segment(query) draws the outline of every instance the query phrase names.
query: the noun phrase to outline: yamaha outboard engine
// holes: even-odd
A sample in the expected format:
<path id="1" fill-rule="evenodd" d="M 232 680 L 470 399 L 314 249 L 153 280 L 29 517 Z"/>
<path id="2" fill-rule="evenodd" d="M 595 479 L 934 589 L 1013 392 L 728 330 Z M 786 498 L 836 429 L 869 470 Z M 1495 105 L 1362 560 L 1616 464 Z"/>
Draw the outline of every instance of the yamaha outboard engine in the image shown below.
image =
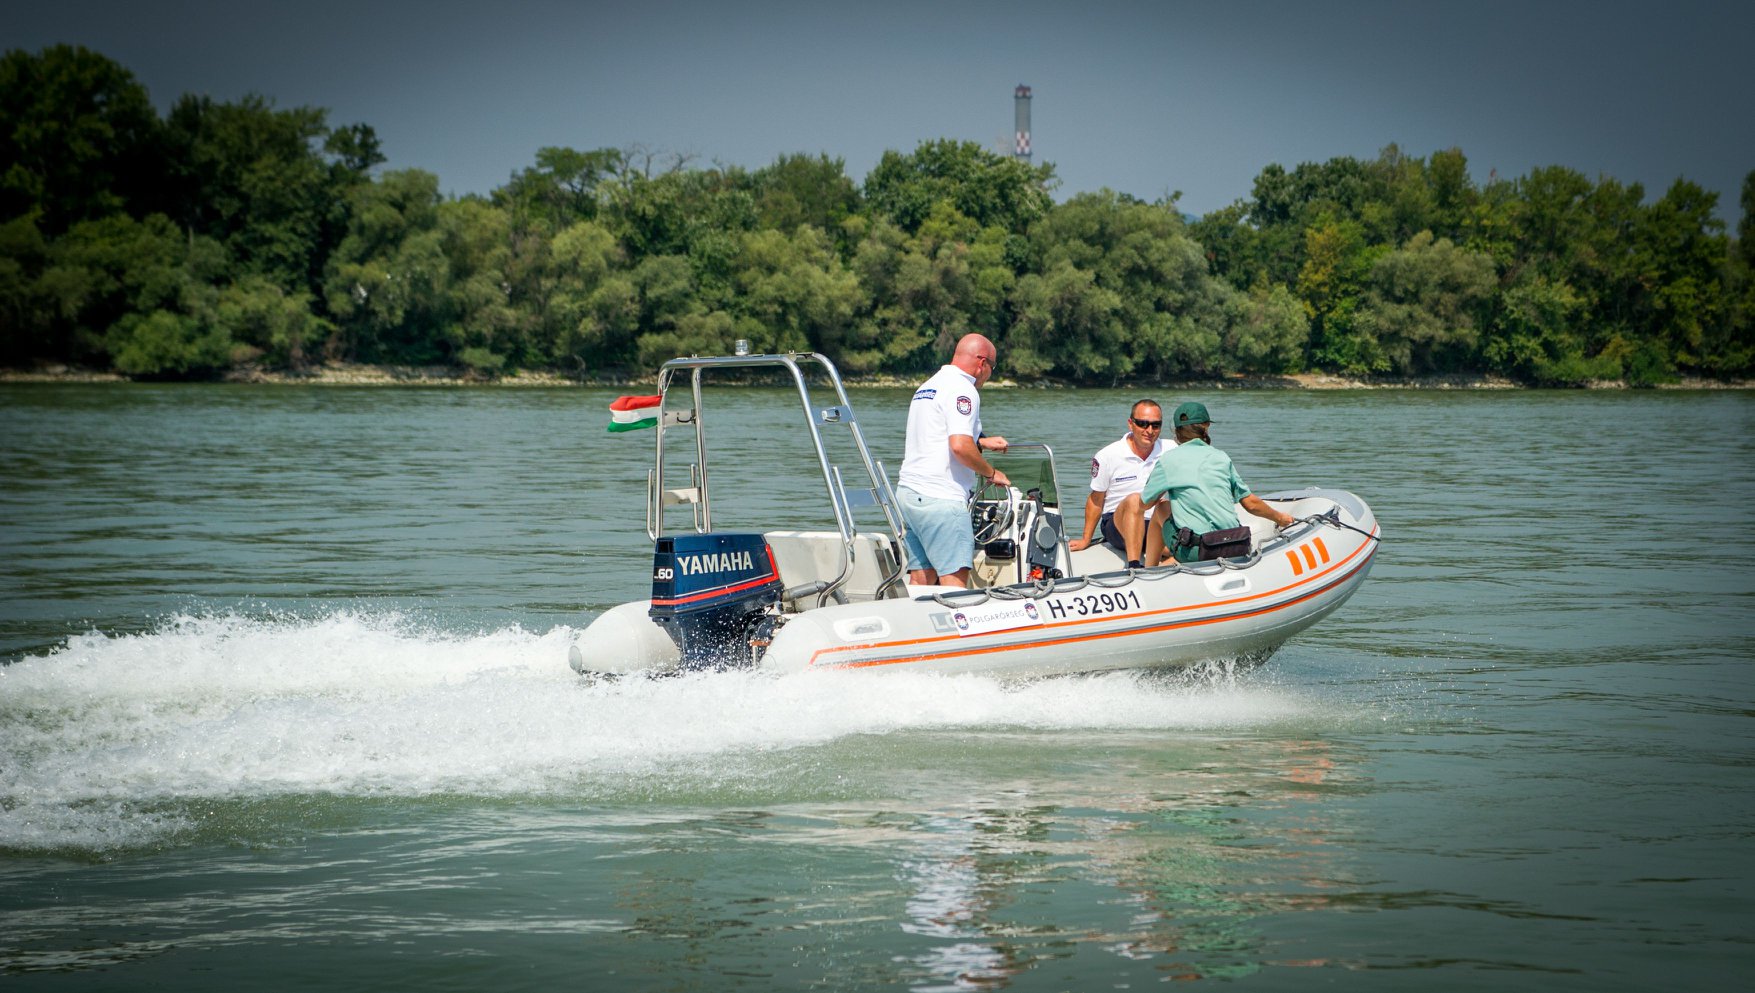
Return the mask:
<path id="1" fill-rule="evenodd" d="M 656 540 L 650 618 L 664 628 L 680 650 L 682 670 L 709 669 L 748 665 L 752 659 L 750 637 L 769 606 L 778 602 L 783 588 L 772 553 L 760 533 L 706 533 L 662 537 Z"/>

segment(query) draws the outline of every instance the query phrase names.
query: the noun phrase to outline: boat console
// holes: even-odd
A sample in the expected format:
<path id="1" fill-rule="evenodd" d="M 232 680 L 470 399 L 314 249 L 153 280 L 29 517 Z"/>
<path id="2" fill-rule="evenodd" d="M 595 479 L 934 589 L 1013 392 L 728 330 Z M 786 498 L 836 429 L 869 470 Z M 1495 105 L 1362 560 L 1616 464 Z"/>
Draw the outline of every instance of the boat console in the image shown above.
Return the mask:
<path id="1" fill-rule="evenodd" d="M 1072 574 L 1052 449 L 1041 443 L 1012 443 L 1005 452 L 985 452 L 986 459 L 1011 480 L 1011 487 L 982 486 L 971 502 L 971 514 L 976 544 L 975 562 L 970 574 L 973 587 L 1001 586 L 1061 578 Z"/>

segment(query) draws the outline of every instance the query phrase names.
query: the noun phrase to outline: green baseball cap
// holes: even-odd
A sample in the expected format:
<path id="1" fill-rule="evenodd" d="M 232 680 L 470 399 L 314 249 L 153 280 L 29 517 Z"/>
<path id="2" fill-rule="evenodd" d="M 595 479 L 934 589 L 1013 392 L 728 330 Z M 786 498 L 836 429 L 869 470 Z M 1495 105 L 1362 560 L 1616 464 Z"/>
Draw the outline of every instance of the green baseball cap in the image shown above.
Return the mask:
<path id="1" fill-rule="evenodd" d="M 1171 427 L 1179 427 L 1192 424 L 1211 423 L 1207 409 L 1203 404 L 1196 402 L 1184 402 L 1177 407 L 1171 421 Z"/>

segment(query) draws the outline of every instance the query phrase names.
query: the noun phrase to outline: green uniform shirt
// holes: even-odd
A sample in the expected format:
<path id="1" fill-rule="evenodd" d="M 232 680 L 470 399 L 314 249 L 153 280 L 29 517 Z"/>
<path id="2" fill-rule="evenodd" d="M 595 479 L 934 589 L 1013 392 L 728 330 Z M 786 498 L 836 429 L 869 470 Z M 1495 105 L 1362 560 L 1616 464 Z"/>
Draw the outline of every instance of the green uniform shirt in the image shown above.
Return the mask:
<path id="1" fill-rule="evenodd" d="M 1196 534 L 1239 527 L 1234 505 L 1251 491 L 1238 475 L 1229 456 L 1197 438 L 1180 444 L 1162 455 L 1148 478 L 1141 495 L 1142 500 L 1148 507 L 1162 494 L 1169 493 L 1173 520 L 1166 523 L 1164 537 L 1167 545 L 1174 545 L 1173 531 L 1178 527 L 1188 527 Z M 1195 561 L 1198 557 L 1198 548 L 1179 549 L 1174 550 L 1178 561 Z"/>

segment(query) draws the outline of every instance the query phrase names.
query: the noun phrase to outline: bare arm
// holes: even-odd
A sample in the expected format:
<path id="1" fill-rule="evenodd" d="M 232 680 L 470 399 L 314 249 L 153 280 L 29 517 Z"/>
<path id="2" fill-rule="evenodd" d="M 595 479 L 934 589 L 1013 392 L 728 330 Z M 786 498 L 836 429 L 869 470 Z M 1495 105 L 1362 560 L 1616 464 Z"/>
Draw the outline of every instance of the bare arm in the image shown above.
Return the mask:
<path id="1" fill-rule="evenodd" d="M 1068 547 L 1070 551 L 1078 551 L 1090 546 L 1093 540 L 1093 534 L 1100 521 L 1103 506 L 1106 500 L 1106 492 L 1090 491 L 1085 506 L 1084 537 L 1070 541 Z"/>
<path id="2" fill-rule="evenodd" d="M 1004 473 L 997 470 L 982 456 L 980 447 L 971 435 L 950 435 L 949 446 L 953 457 L 982 477 L 1002 486 L 1009 486 L 1010 482 Z M 1004 439 L 983 439 L 989 442 L 997 441 L 1002 448 L 1005 444 Z"/>
<path id="3" fill-rule="evenodd" d="M 1280 528 L 1285 528 L 1295 523 L 1295 519 L 1281 511 L 1277 510 L 1254 494 L 1249 494 L 1242 498 L 1239 504 L 1247 511 L 1256 516 L 1271 520 Z"/>

